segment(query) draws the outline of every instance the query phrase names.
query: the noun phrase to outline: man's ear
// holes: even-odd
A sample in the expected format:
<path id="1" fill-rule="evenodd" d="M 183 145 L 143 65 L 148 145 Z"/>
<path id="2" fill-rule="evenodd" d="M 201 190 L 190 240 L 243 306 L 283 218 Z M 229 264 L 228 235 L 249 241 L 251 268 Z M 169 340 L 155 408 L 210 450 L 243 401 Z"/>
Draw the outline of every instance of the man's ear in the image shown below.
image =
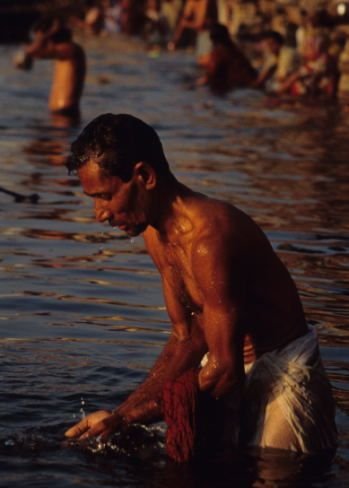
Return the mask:
<path id="1" fill-rule="evenodd" d="M 140 184 L 141 184 L 148 190 L 152 190 L 156 185 L 157 181 L 157 177 L 156 172 L 152 166 L 145 162 L 141 161 L 134 166 L 133 173 L 134 176 Z"/>

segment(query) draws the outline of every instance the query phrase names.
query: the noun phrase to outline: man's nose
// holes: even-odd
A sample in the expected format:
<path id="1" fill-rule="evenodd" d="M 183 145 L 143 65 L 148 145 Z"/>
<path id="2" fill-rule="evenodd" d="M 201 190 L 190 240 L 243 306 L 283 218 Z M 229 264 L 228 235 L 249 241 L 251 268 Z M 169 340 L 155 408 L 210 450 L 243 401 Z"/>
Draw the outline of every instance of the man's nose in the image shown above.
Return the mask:
<path id="1" fill-rule="evenodd" d="M 111 216 L 111 213 L 109 209 L 104 206 L 100 205 L 97 201 L 95 205 L 95 212 L 96 220 L 100 222 L 104 222 L 108 220 Z"/>

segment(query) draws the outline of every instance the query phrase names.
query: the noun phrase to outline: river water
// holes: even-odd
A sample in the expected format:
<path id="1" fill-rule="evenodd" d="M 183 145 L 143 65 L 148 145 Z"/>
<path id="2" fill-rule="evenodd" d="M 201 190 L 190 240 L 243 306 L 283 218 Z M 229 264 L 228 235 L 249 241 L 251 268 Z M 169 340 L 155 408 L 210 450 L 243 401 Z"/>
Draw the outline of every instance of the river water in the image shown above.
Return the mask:
<path id="1" fill-rule="evenodd" d="M 339 105 L 275 103 L 256 91 L 238 91 L 225 98 L 214 97 L 204 88 L 194 90 L 190 79 L 194 71 L 193 56 L 188 53 L 148 55 L 139 41 L 120 38 L 82 40 L 88 55 L 88 74 L 80 122 L 72 123 L 48 114 L 47 101 L 52 69 L 50 61 L 37 61 L 30 73 L 14 70 L 10 60 L 18 46 L 0 46 L 0 134 L 1 186 L 25 195 L 38 194 L 40 198 L 36 204 L 28 200 L 19 202 L 6 193 L 0 193 L 0 487 L 164 487 L 292 486 L 349 487 L 349 335 L 348 274 L 349 114 Z M 83 194 L 75 177 L 68 176 L 64 165 L 71 141 L 92 118 L 104 112 L 126 112 L 143 118 L 157 129 L 176 176 L 194 189 L 230 201 L 250 214 L 262 227 L 296 280 L 309 322 L 317 327 L 325 366 L 332 382 L 338 409 L 339 446 L 333 461 L 272 453 L 238 453 L 231 463 L 179 466 L 167 461 L 163 448 L 163 427 L 138 427 L 126 438 L 117 438 L 103 449 L 98 443 L 82 448 L 62 443 L 64 430 L 86 413 L 101 408 L 112 408 L 142 380 L 169 335 L 169 326 L 160 287 L 159 276 L 145 250 L 141 237 L 130 240 L 118 231 L 94 222 L 91 202 Z"/>

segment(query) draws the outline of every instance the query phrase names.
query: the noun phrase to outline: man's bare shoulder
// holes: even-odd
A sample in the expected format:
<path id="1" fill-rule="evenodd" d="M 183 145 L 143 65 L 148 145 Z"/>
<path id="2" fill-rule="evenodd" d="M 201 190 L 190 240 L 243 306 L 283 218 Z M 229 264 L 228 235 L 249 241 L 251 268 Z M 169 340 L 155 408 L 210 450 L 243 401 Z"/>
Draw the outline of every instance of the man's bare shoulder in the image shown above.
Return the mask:
<path id="1" fill-rule="evenodd" d="M 195 224 L 196 233 L 197 237 L 203 237 L 213 235 L 220 235 L 224 237 L 233 236 L 243 233 L 259 229 L 257 225 L 250 216 L 234 205 L 227 202 L 197 194 L 190 199 L 188 204 L 188 208 L 192 219 Z"/>
<path id="2" fill-rule="evenodd" d="M 268 247 L 267 240 L 258 225 L 244 212 L 228 202 L 223 201 L 198 193 L 193 192 L 185 197 L 179 220 L 180 224 L 165 240 L 161 239 L 157 230 L 149 226 L 143 235 L 147 249 L 159 269 L 166 260 L 166 243 L 173 244 L 175 240 L 188 256 L 197 257 L 210 255 L 212 259 L 235 258 L 249 253 L 256 254 L 262 249 Z"/>
<path id="3" fill-rule="evenodd" d="M 274 253 L 270 244 L 263 231 L 253 219 L 243 211 L 230 203 L 211 198 L 194 199 L 190 207 L 191 209 L 192 220 L 194 223 L 194 231 L 192 235 L 192 245 L 191 250 L 193 258 L 197 259 L 201 262 L 200 256 L 210 255 L 212 259 L 224 261 L 231 260 L 244 262 L 246 260 L 256 263 L 267 259 L 274 259 Z"/>
<path id="4" fill-rule="evenodd" d="M 85 54 L 84 50 L 80 44 L 73 42 L 63 42 L 58 44 L 54 47 L 55 51 L 55 57 L 63 61 L 71 60 L 72 61 L 79 61 L 85 59 Z"/>

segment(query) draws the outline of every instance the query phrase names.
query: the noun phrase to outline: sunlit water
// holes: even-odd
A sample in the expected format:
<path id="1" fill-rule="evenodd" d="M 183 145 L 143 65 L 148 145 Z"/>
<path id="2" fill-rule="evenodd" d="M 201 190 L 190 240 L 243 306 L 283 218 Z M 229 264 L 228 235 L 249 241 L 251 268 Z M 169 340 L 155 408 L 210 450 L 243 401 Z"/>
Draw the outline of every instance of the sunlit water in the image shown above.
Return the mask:
<path id="1" fill-rule="evenodd" d="M 51 118 L 46 108 L 52 66 L 49 61 L 38 61 L 31 72 L 14 71 L 10 60 L 17 47 L 0 47 L 0 90 L 1 186 L 25 195 L 39 194 L 39 203 L 17 202 L 9 195 L 0 192 L 0 485 L 28 487 L 109 486 L 169 487 L 288 486 L 349 486 L 348 259 L 348 196 L 349 114 L 339 106 L 275 104 L 254 91 L 236 92 L 225 99 L 216 98 L 204 89 L 192 90 L 190 78 L 194 69 L 191 54 L 147 55 L 138 41 L 117 39 L 86 40 L 89 68 L 80 124 L 67 126 L 64 120 Z M 142 380 L 170 334 L 158 275 L 139 237 L 131 241 L 118 231 L 94 222 L 91 204 L 83 195 L 76 179 L 67 175 L 64 165 L 71 141 L 89 120 L 103 112 L 128 112 L 145 119 L 158 130 L 175 174 L 192 188 L 233 203 L 248 212 L 260 224 L 297 282 L 309 321 L 318 328 L 325 365 L 333 385 L 338 408 L 339 448 L 332 463 L 290 455 L 238 453 L 232 463 L 178 466 L 165 459 L 161 425 L 152 429 L 138 426 L 127 436 L 114 438 L 108 445 L 68 446 L 63 443 L 63 431 L 83 415 L 99 408 L 112 408 Z"/>

